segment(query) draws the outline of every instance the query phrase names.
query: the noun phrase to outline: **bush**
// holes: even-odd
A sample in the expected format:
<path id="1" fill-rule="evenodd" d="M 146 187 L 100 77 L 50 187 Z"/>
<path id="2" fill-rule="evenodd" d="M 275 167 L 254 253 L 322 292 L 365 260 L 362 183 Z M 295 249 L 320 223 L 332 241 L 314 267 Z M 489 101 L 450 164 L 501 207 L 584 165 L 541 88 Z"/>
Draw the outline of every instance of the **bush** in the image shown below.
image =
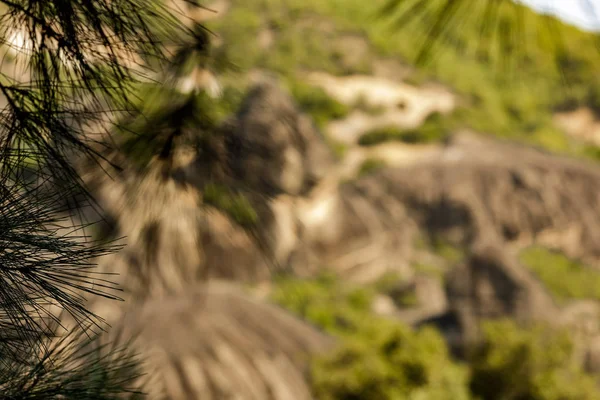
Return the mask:
<path id="1" fill-rule="evenodd" d="M 582 149 L 580 152 L 582 156 L 594 161 L 600 161 L 600 147 L 593 145 L 584 145 L 583 147 L 582 145 Z"/>
<path id="2" fill-rule="evenodd" d="M 274 295 L 275 301 L 302 317 L 340 338 L 340 346 L 332 353 L 314 361 L 311 371 L 312 384 L 318 399 L 362 399 L 366 400 L 407 399 L 455 400 L 468 399 L 468 371 L 466 367 L 452 362 L 442 336 L 432 329 L 414 331 L 401 323 L 375 316 L 370 311 L 374 287 L 359 288 L 343 284 L 332 275 L 324 275 L 314 280 L 280 280 Z M 387 287 L 395 276 L 388 276 L 384 285 L 381 281 L 376 286 Z"/>
<path id="3" fill-rule="evenodd" d="M 322 400 L 357 399 L 371 399 L 375 400 L 396 399 L 459 400 L 471 398 L 468 391 L 468 371 L 465 366 L 452 362 L 443 339 L 439 333 L 431 328 L 415 331 L 397 322 L 380 320 L 378 324 L 365 324 L 356 336 L 343 340 L 341 345 L 333 354 L 315 361 L 312 370 L 312 381 L 316 396 Z"/>
<path id="4" fill-rule="evenodd" d="M 345 105 L 331 97 L 321 88 L 314 86 L 305 84 L 295 80 L 290 86 L 291 93 L 302 110 L 311 116 L 318 127 L 323 129 L 325 124 L 332 120 L 344 118 L 349 112 L 349 108 Z"/>
<path id="5" fill-rule="evenodd" d="M 464 249 L 459 246 L 453 244 L 446 241 L 439 237 L 433 237 L 430 241 L 431 251 L 436 255 L 440 257 L 446 261 L 450 266 L 459 262 L 465 257 L 465 253 Z"/>
<path id="6" fill-rule="evenodd" d="M 573 356 L 573 345 L 567 331 L 557 331 L 543 324 L 521 329 L 514 322 L 503 320 L 483 323 L 483 341 L 471 350 L 466 364 L 452 360 L 442 336 L 433 328 L 414 330 L 399 322 L 374 315 L 370 307 L 374 293 L 392 290 L 403 279 L 395 274 L 388 274 L 371 286 L 359 288 L 339 281 L 335 276 L 327 274 L 311 280 L 283 279 L 278 281 L 273 297 L 275 301 L 338 338 L 338 346 L 334 351 L 314 360 L 311 369 L 312 386 L 317 398 L 324 400 L 406 400 L 410 399 L 439 400 L 481 399 L 490 400 L 589 400 L 597 398 L 594 378 L 586 374 Z"/>
<path id="7" fill-rule="evenodd" d="M 378 128 L 374 129 L 363 134 L 359 139 L 358 143 L 362 146 L 371 146 L 394 140 L 406 142 L 404 134 L 406 133 L 402 129 L 395 126 L 385 126 L 387 127 Z"/>
<path id="8" fill-rule="evenodd" d="M 518 400 L 522 399 L 535 400 L 590 400 L 598 397 L 595 381 L 591 376 L 585 374 L 573 358 L 573 345 L 566 331 L 557 332 L 540 325 L 527 329 L 519 329 L 513 321 L 501 321 L 483 324 L 484 340 L 471 357 L 471 367 L 472 371 L 471 386 L 472 393 L 482 399 L 491 400 Z"/>
<path id="9" fill-rule="evenodd" d="M 272 296 L 274 301 L 301 317 L 313 323 L 326 332 L 342 336 L 350 331 L 356 331 L 364 322 L 364 318 L 369 315 L 371 303 L 374 292 L 371 288 L 361 288 L 345 286 L 332 274 L 322 274 L 318 278 L 309 280 L 280 279 Z"/>
<path id="10" fill-rule="evenodd" d="M 402 129 L 396 126 L 389 126 L 375 129 L 362 135 L 359 140 L 359 145 L 364 146 L 370 146 L 379 144 L 390 141 L 398 141 L 411 144 L 439 142 L 448 137 L 449 130 L 443 117 L 438 113 L 432 113 L 420 127 L 408 130 Z"/>

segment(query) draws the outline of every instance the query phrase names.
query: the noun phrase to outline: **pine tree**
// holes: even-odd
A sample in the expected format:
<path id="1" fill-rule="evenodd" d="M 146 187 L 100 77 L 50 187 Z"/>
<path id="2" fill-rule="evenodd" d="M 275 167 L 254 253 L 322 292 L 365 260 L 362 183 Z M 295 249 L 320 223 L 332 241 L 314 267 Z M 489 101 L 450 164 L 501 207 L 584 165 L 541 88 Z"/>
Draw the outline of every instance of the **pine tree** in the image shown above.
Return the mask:
<path id="1" fill-rule="evenodd" d="M 431 0 L 427 1 L 411 0 L 387 0 L 380 12 L 381 17 L 391 25 L 394 30 L 410 29 L 415 25 L 426 26 L 427 28 L 411 35 L 418 50 L 416 57 L 417 64 L 423 64 L 430 61 L 441 42 L 450 43 L 463 50 L 500 66 L 504 74 L 513 70 L 517 70 L 534 56 L 535 51 L 541 51 L 551 55 L 562 74 L 568 69 L 569 46 L 565 38 L 565 25 L 554 16 L 545 15 L 541 19 L 518 0 Z M 593 10 L 590 0 L 582 0 L 580 4 Z M 465 32 L 472 34 L 473 30 L 480 33 L 476 37 L 470 36 L 465 37 Z"/>
<path id="2" fill-rule="evenodd" d="M 136 358 L 125 348 L 114 348 L 98 341 L 99 334 L 107 327 L 102 318 L 86 309 L 85 295 L 103 296 L 118 301 L 118 287 L 107 277 L 94 272 L 95 259 L 119 249 L 111 244 L 92 242 L 83 232 L 84 224 L 76 221 L 74 200 L 96 204 L 78 173 L 77 165 L 83 161 L 98 163 L 105 160 L 106 147 L 111 145 L 115 121 L 129 114 L 139 114 L 135 94 L 140 87 L 153 81 L 176 78 L 178 62 L 192 49 L 203 54 L 202 27 L 185 21 L 186 10 L 176 3 L 140 0 L 0 0 L 0 210 L 0 399 L 105 399 L 140 395 L 134 384 L 138 374 Z M 75 328 L 64 334 L 63 315 L 75 321 Z M 187 7 L 198 7 L 189 1 Z"/>

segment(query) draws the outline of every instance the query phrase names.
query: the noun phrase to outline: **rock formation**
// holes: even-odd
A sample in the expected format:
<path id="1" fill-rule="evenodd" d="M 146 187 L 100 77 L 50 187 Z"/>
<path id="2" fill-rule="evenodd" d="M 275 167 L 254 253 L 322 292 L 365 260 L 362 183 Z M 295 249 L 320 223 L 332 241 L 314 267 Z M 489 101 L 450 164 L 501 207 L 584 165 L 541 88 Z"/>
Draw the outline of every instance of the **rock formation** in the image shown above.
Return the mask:
<path id="1" fill-rule="evenodd" d="M 309 326 L 229 286 L 227 290 L 210 288 L 201 296 L 207 278 L 249 283 L 269 282 L 274 272 L 285 271 L 307 276 L 329 267 L 346 279 L 368 283 L 391 271 L 411 280 L 417 237 L 440 238 L 465 250 L 468 256 L 447 275 L 444 300 L 407 312 L 385 311 L 409 323 L 435 323 L 457 347 L 477 338 L 479 321 L 507 316 L 523 322 L 542 320 L 572 326 L 581 309 L 560 310 L 540 282 L 519 264 L 515 256 L 518 249 L 533 242 L 554 247 L 571 256 L 595 262 L 600 256 L 600 185 L 600 170 L 592 165 L 516 145 L 475 138 L 468 134 L 458 134 L 433 157 L 416 158 L 411 165 L 380 170 L 363 178 L 341 183 L 331 152 L 308 118 L 300 113 L 288 95 L 272 82 L 262 82 L 250 92 L 238 114 L 227 120 L 209 145 L 210 155 L 179 152 L 167 172 L 157 159 L 143 172 L 128 168 L 113 181 L 94 172 L 90 177 L 101 205 L 115 222 L 114 237 L 128 236 L 125 250 L 102 261 L 104 271 L 117 272 L 127 294 L 129 308 L 109 311 L 101 300 L 92 307 L 101 315 L 112 315 L 115 323 L 139 330 L 141 350 L 156 349 L 157 355 L 150 363 L 155 373 L 165 377 L 153 393 L 168 390 L 168 398 L 219 398 L 236 393 L 237 398 L 310 399 L 303 375 L 308 355 L 323 348 L 329 341 Z M 215 183 L 246 196 L 259 217 L 256 226 L 243 228 L 230 215 L 204 202 L 203 189 Z M 582 358 L 592 368 L 599 363 L 595 332 L 582 338 Z M 148 320 L 162 325 L 161 331 L 151 332 Z M 425 287 L 440 284 L 435 280 L 427 280 Z M 236 358 L 239 370 L 227 364 Z M 249 384 L 250 376 L 258 377 L 256 384 Z M 421 304 L 428 301 L 420 291 Z M 250 359 L 264 360 L 253 364 Z"/>
<path id="2" fill-rule="evenodd" d="M 309 354 L 329 348 L 332 344 L 330 339 L 313 328 L 276 307 L 253 299 L 238 287 L 227 283 L 212 282 L 207 285 L 181 294 L 135 303 L 126 308 L 113 329 L 122 339 L 135 337 L 134 349 L 146 356 L 144 360 L 146 370 L 150 374 L 141 378 L 142 386 L 151 398 L 186 399 L 213 399 L 236 398 L 260 400 L 275 399 L 312 399 L 311 394 L 305 379 Z"/>

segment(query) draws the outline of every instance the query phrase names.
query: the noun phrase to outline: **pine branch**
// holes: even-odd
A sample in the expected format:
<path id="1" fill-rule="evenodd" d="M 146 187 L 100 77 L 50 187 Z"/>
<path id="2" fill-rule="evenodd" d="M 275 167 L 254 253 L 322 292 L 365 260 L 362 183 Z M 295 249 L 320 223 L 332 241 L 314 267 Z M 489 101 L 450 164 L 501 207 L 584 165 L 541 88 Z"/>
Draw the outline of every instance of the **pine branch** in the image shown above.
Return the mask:
<path id="1" fill-rule="evenodd" d="M 41 351 L 37 348 L 25 351 L 20 361 L 11 362 L 10 368 L 0 369 L 0 400 L 31 400 L 70 399 L 75 400 L 98 399 L 138 399 L 143 397 L 142 393 L 135 388 L 141 374 L 139 370 L 139 361 L 128 348 L 127 344 L 119 347 L 102 342 L 99 336 L 87 336 L 85 327 L 54 341 L 47 339 Z"/>
<path id="2" fill-rule="evenodd" d="M 93 201 L 78 173 L 77 162 L 84 160 L 100 161 L 114 122 L 128 113 L 140 114 L 132 95 L 141 82 L 151 81 L 160 74 L 170 56 L 167 49 L 180 45 L 182 36 L 191 35 L 162 2 L 141 0 L 0 0 L 0 229 L 0 399 L 111 399 L 130 392 L 132 358 L 119 350 L 96 346 L 97 340 L 87 341 L 106 326 L 105 322 L 86 308 L 87 296 L 100 296 L 119 301 L 117 285 L 107 277 L 94 271 L 95 261 L 100 257 L 117 250 L 116 246 L 96 244 L 75 233 L 83 230 L 84 224 L 71 221 L 74 211 L 70 200 L 79 196 Z M 69 314 L 77 325 L 77 329 L 56 342 L 63 314 Z"/>
<path id="3" fill-rule="evenodd" d="M 93 271 L 95 259 L 118 249 L 114 246 L 99 245 L 85 242 L 83 237 L 66 234 L 68 211 L 63 208 L 60 198 L 68 193 L 54 191 L 39 184 L 25 184 L 14 183 L 3 186 L 0 196 L 0 353 L 17 355 L 25 348 L 35 348 L 40 337 L 53 335 L 52 324 L 58 322 L 55 309 L 62 310 L 71 315 L 78 324 L 90 324 L 100 329 L 104 328 L 102 319 L 88 311 L 85 304 L 85 295 L 93 295 L 118 300 L 118 287 L 104 276 Z M 6 362 L 7 357 L 1 357 L 0 363 Z"/>
<path id="4" fill-rule="evenodd" d="M 6 104 L 0 120 L 0 154 L 4 159 L 26 148 L 36 153 L 53 175 L 60 175 L 71 181 L 79 179 L 73 166 L 72 154 L 97 160 L 101 158 L 95 149 L 97 138 L 88 133 L 88 126 L 94 114 L 107 113 L 106 106 L 122 110 L 132 109 L 131 90 L 136 83 L 151 76 L 149 66 L 165 62 L 165 45 L 175 40 L 175 32 L 182 27 L 160 3 L 137 0 L 103 1 L 91 0 L 42 0 L 38 1 L 0 0 L 7 10 L 0 18 L 0 43 L 7 43 L 13 32 L 23 32 L 28 45 L 20 51 L 25 58 L 23 70 L 24 79 L 8 75 L 0 68 L 0 92 Z M 109 135 L 107 129 L 102 134 Z"/>
<path id="5" fill-rule="evenodd" d="M 439 44 L 443 42 L 456 46 L 467 53 L 486 59 L 494 66 L 500 65 L 504 73 L 517 70 L 539 51 L 552 55 L 557 70 L 566 78 L 564 74 L 568 72 L 565 60 L 570 56 L 564 39 L 569 29 L 555 17 L 547 15 L 539 16 L 517 1 L 509 0 L 430 0 L 426 1 L 412 0 L 388 0 L 380 10 L 379 17 L 389 23 L 392 31 L 397 31 L 426 26 L 410 32 L 417 51 L 414 59 L 419 66 L 429 63 L 436 54 Z M 475 29 L 480 35 L 472 34 Z"/>

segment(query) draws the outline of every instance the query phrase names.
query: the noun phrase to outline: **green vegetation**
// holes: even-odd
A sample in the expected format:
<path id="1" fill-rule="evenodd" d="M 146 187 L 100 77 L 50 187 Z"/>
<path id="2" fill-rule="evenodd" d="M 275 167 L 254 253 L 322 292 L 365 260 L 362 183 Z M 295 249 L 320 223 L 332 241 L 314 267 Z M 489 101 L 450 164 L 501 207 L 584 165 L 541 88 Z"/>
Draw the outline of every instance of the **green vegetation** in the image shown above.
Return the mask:
<path id="1" fill-rule="evenodd" d="M 313 388 L 318 399 L 391 400 L 425 399 L 442 400 L 468 399 L 511 400 L 525 399 L 538 400 L 591 400 L 597 397 L 594 379 L 583 372 L 573 357 L 573 345 L 566 332 L 553 330 L 541 325 L 523 329 L 508 321 L 487 322 L 483 325 L 483 341 L 473 349 L 464 364 L 452 359 L 441 335 L 432 328 L 413 330 L 399 322 L 374 315 L 369 309 L 374 293 L 393 289 L 402 280 L 397 274 L 388 274 L 373 286 L 358 288 L 342 282 L 333 275 L 324 275 L 312 280 L 280 279 L 272 298 L 279 304 L 338 338 L 340 344 L 332 352 L 314 360 L 311 370 Z"/>
<path id="2" fill-rule="evenodd" d="M 419 305 L 418 299 L 415 292 L 414 288 L 407 284 L 406 279 L 394 272 L 390 272 L 383 276 L 374 283 L 374 288 L 378 293 L 386 295 L 393 301 L 395 305 L 402 308 L 405 307 L 414 307 Z"/>
<path id="3" fill-rule="evenodd" d="M 353 106 L 354 109 L 359 110 L 369 115 L 376 116 L 380 115 L 384 113 L 386 109 L 383 105 L 374 105 L 368 102 L 364 96 L 360 96 L 354 103 Z"/>
<path id="4" fill-rule="evenodd" d="M 233 193 L 225 187 L 215 184 L 207 184 L 203 189 L 203 199 L 204 203 L 212 206 L 225 213 L 237 223 L 241 226 L 246 227 L 253 227 L 258 221 L 258 215 L 250 202 L 243 194 Z"/>
<path id="5" fill-rule="evenodd" d="M 470 362 L 472 372 L 471 387 L 473 394 L 479 398 L 489 400 L 515 400 L 519 399 L 542 400 L 580 400 L 597 398 L 597 389 L 595 379 L 584 373 L 573 356 L 573 345 L 567 331 L 553 331 L 543 326 L 535 326 L 528 329 L 518 329 L 514 322 L 506 321 L 483 324 L 484 341 L 473 353 Z"/>
<path id="6" fill-rule="evenodd" d="M 559 152 L 597 159 L 598 153 L 593 147 L 582 145 L 557 129 L 552 122 L 552 110 L 589 106 L 598 111 L 600 81 L 596 73 L 600 64 L 594 36 L 561 24 L 565 47 L 558 62 L 568 67 L 561 76 L 557 68 L 556 52 L 549 50 L 552 45 L 549 34 L 536 39 L 540 45 L 529 48 L 527 62 L 514 69 L 492 69 L 492 59 L 480 52 L 481 27 L 477 18 L 467 18 L 460 26 L 460 32 L 450 31 L 436 47 L 433 59 L 406 80 L 421 83 L 428 80 L 438 81 L 454 89 L 461 98 L 461 108 L 443 121 L 445 129 L 469 127 L 476 131 L 537 145 Z M 380 58 L 395 59 L 402 65 L 416 56 L 415 38 L 419 38 L 431 27 L 433 14 L 404 21 L 401 31 L 394 33 L 391 28 L 395 14 L 387 13 L 388 19 L 374 19 L 387 0 L 376 0 L 368 3 L 358 0 L 234 0 L 232 7 L 225 18 L 210 23 L 209 27 L 218 33 L 224 44 L 222 50 L 242 73 L 256 67 L 274 71 L 291 81 L 300 81 L 299 74 L 313 69 L 339 75 L 371 72 Z M 409 141 L 438 140 L 445 136 L 444 130 L 433 129 L 416 135 L 405 132 L 397 136 Z M 500 10 L 497 18 L 499 26 L 513 24 L 514 14 Z M 523 8 L 521 14 L 528 23 L 538 22 L 543 18 Z M 247 38 L 256 38 L 269 31 L 273 40 L 268 46 Z M 486 2 L 474 3 L 473 15 L 484 15 Z M 441 0 L 428 1 L 431 10 L 438 10 L 446 3 Z M 568 78 L 570 85 L 566 88 L 561 77 Z M 326 114 L 319 123 L 331 117 Z M 365 46 L 357 45 L 364 40 Z"/>
<path id="7" fill-rule="evenodd" d="M 393 141 L 410 142 L 411 138 L 404 134 L 407 132 L 396 126 L 384 126 L 386 127 L 377 128 L 367 132 L 362 135 L 359 139 L 358 143 L 362 146 L 371 146 L 379 144 L 386 142 Z"/>
<path id="8" fill-rule="evenodd" d="M 347 151 L 347 147 L 342 143 L 337 142 L 333 140 L 325 134 L 325 125 L 332 120 L 341 119 L 347 116 L 350 111 L 350 108 L 330 96 L 322 88 L 297 81 L 291 80 L 288 85 L 291 93 L 301 110 L 309 115 L 317 127 L 323 132 L 326 141 L 333 152 L 337 159 L 342 159 Z"/>
<path id="9" fill-rule="evenodd" d="M 379 293 L 387 293 L 395 288 L 397 285 L 405 280 L 399 273 L 395 272 L 387 272 L 374 282 L 373 287 L 374 290 Z"/>
<path id="10" fill-rule="evenodd" d="M 317 126 L 322 129 L 326 123 L 332 120 L 344 118 L 349 112 L 349 108 L 327 94 L 322 88 L 302 83 L 298 81 L 290 83 L 292 96 L 293 96 L 303 111 L 310 115 Z"/>
<path id="11" fill-rule="evenodd" d="M 315 360 L 312 370 L 312 382 L 317 398 L 325 400 L 352 399 L 408 399 L 457 400 L 466 400 L 470 398 L 468 390 L 468 370 L 465 366 L 452 362 L 443 339 L 433 328 L 427 328 L 416 331 L 395 322 L 382 320 L 375 324 L 365 324 L 353 337 L 345 339 L 340 347 L 329 356 Z"/>
<path id="12" fill-rule="evenodd" d="M 373 158 L 367 158 L 361 165 L 358 172 L 359 177 L 367 175 L 372 173 L 380 169 L 385 167 L 386 165 L 385 161 L 379 159 Z"/>
<path id="13" fill-rule="evenodd" d="M 464 249 L 438 237 L 430 238 L 420 236 L 415 239 L 414 245 L 416 249 L 427 254 L 426 258 L 421 260 L 417 259 L 412 266 L 415 272 L 418 274 L 436 278 L 443 281 L 445 273 L 459 262 L 464 259 L 465 255 Z M 433 259 L 426 259 L 433 256 Z"/>
<path id="14" fill-rule="evenodd" d="M 452 362 L 443 339 L 433 328 L 415 331 L 395 321 L 383 319 L 372 314 L 370 309 L 374 288 L 358 288 L 343 284 L 332 275 L 325 275 L 313 280 L 300 281 L 290 280 L 280 281 L 273 297 L 276 302 L 341 339 L 341 345 L 331 354 L 315 360 L 311 373 L 315 393 L 319 399 L 371 399 L 375 400 L 420 398 L 427 399 L 454 400 L 469 399 L 467 387 L 468 371 L 464 366 Z M 381 285 L 393 283 L 395 276 L 389 275 Z"/>
<path id="15" fill-rule="evenodd" d="M 520 255 L 522 263 L 538 276 L 558 302 L 565 302 L 574 299 L 593 299 L 600 300 L 600 273 L 597 271 L 577 261 L 572 260 L 560 253 L 556 252 L 540 247 L 532 247 L 523 251 Z"/>
<path id="16" fill-rule="evenodd" d="M 437 142 L 442 140 L 447 137 L 450 132 L 447 125 L 449 120 L 447 121 L 438 112 L 430 115 L 420 127 L 407 130 L 392 126 L 385 127 L 373 130 L 362 135 L 359 140 L 359 144 L 363 146 L 371 146 L 390 141 L 398 141 L 411 144 Z"/>
<path id="17" fill-rule="evenodd" d="M 454 264 L 460 261 L 465 256 L 464 250 L 459 247 L 441 239 L 437 238 L 431 241 L 431 247 L 434 254 L 438 255 L 451 264 Z"/>
<path id="18" fill-rule="evenodd" d="M 339 142 L 337 142 L 325 136 L 325 138 L 328 144 L 332 150 L 335 157 L 339 160 L 343 159 L 343 158 L 348 150 L 348 146 L 346 144 Z"/>
<path id="19" fill-rule="evenodd" d="M 278 281 L 272 297 L 274 301 L 296 314 L 310 321 L 326 331 L 333 334 L 343 335 L 360 327 L 365 322 L 364 318 L 369 315 L 371 303 L 375 292 L 372 288 L 360 288 L 343 285 L 333 274 L 323 274 L 314 280 L 297 280 L 285 278 Z"/>
<path id="20" fill-rule="evenodd" d="M 440 266 L 430 265 L 430 264 L 418 262 L 413 265 L 414 270 L 419 274 L 423 275 L 437 278 L 443 280 L 446 269 Z"/>

